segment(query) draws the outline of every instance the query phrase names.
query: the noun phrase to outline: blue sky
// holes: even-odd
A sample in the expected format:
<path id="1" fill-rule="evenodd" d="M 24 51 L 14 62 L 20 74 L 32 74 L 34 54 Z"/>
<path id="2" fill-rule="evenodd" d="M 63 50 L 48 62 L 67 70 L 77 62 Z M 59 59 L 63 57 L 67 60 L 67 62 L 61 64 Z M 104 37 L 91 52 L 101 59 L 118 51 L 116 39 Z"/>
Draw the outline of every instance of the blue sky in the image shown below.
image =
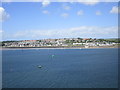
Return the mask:
<path id="1" fill-rule="evenodd" d="M 53 2 L 45 4 L 41 2 L 12 2 L 10 3 L 3 3 L 1 7 L 1 11 L 4 15 L 0 23 L 2 23 L 2 28 L 1 32 L 3 33 L 3 40 L 16 40 L 35 39 L 54 38 L 75 38 L 79 37 L 86 38 L 115 38 L 117 37 L 118 17 L 118 11 L 116 10 L 118 6 L 118 2 L 100 2 L 96 4 L 92 5 L 88 5 L 81 3 L 58 2 Z"/>

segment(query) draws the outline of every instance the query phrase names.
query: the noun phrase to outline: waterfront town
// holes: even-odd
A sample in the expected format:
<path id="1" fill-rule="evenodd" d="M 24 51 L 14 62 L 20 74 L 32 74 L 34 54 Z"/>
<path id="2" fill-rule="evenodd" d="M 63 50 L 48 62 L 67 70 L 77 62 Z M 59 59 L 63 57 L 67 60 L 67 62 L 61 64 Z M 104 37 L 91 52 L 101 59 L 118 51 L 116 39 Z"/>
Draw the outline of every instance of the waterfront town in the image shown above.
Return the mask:
<path id="1" fill-rule="evenodd" d="M 1 44 L 2 47 L 10 47 L 8 48 L 13 47 L 13 48 L 18 47 L 18 48 L 20 47 L 24 47 L 22 48 L 26 47 L 27 48 L 32 47 L 36 47 L 40 48 L 38 47 L 43 48 L 41 47 L 46 48 L 48 47 L 51 48 L 49 47 L 56 48 L 64 47 L 62 48 L 67 47 L 79 47 L 83 48 L 102 47 L 114 47 L 118 45 L 119 43 L 118 39 L 99 39 L 93 38 L 95 39 L 91 38 L 61 38 L 59 39 L 48 39 L 32 40 L 27 40 L 11 41 L 2 41 Z"/>

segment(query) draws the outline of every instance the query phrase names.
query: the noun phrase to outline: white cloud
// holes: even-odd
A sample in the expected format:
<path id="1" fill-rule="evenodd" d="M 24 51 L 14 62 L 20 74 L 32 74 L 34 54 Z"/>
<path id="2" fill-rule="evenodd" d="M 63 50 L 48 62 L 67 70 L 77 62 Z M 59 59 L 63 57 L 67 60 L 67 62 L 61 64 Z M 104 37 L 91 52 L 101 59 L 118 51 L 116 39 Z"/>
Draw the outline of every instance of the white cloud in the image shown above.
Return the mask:
<path id="1" fill-rule="evenodd" d="M 119 0 L 102 0 L 104 1 L 101 0 L 102 3 L 103 1 L 106 2 L 119 2 Z"/>
<path id="2" fill-rule="evenodd" d="M 110 12 L 111 13 L 116 13 L 114 14 L 120 13 L 120 7 L 114 6 L 113 6 Z"/>
<path id="3" fill-rule="evenodd" d="M 69 14 L 67 13 L 62 13 L 61 16 L 65 18 L 69 16 Z"/>
<path id="4" fill-rule="evenodd" d="M 83 13 L 84 15 L 83 10 L 79 10 L 77 13 L 78 16 L 83 15 Z"/>
<path id="5" fill-rule="evenodd" d="M 98 4 L 100 2 L 119 2 L 119 0 L 78 0 L 76 1 L 86 5 L 91 5 L 92 6 Z M 74 2 L 74 1 L 73 0 L 73 2 Z"/>
<path id="6" fill-rule="evenodd" d="M 2 0 L 2 2 L 14 2 L 14 0 Z"/>
<path id="7" fill-rule="evenodd" d="M 104 38 L 108 37 L 109 38 L 118 37 L 118 28 L 117 26 L 105 27 L 89 26 L 82 26 L 78 27 L 75 27 L 66 29 L 50 30 L 26 30 L 23 32 L 24 31 L 19 31 L 11 35 L 12 34 L 8 35 L 7 35 L 9 39 L 29 39 L 27 38 L 32 39 L 48 38 L 62 38 L 71 37 L 69 38 L 77 37 L 81 37 L 86 38 L 90 37 L 95 38 Z"/>
<path id="8" fill-rule="evenodd" d="M 95 3 L 99 2 L 97 1 L 102 2 L 119 2 L 119 0 L 52 0 L 49 2 L 71 2 L 69 3 L 78 2 L 84 2 L 84 4 L 89 5 L 95 5 Z M 2 2 L 43 2 L 45 0 L 2 0 Z M 87 4 L 87 2 L 88 2 L 88 3 Z"/>
<path id="9" fill-rule="evenodd" d="M 4 31 L 0 29 L 0 41 L 2 41 L 3 32 Z"/>
<path id="10" fill-rule="evenodd" d="M 94 5 L 99 3 L 101 1 L 99 0 L 78 0 L 78 2 L 79 2 L 86 5 Z"/>
<path id="11" fill-rule="evenodd" d="M 66 10 L 70 10 L 71 8 L 71 7 L 67 5 L 63 5 L 63 9 Z"/>
<path id="12" fill-rule="evenodd" d="M 1 22 L 4 21 L 9 18 L 9 14 L 7 13 L 3 7 L 0 7 L 0 20 Z"/>
<path id="13" fill-rule="evenodd" d="M 51 13 L 47 10 L 43 10 L 42 13 L 45 14 L 49 14 Z"/>
<path id="14" fill-rule="evenodd" d="M 101 15 L 103 14 L 99 11 L 96 11 L 96 15 Z"/>
<path id="15" fill-rule="evenodd" d="M 49 5 L 50 3 L 50 1 L 48 0 L 43 0 L 42 2 L 42 6 L 45 7 Z"/>
<path id="16" fill-rule="evenodd" d="M 0 33 L 3 33 L 3 30 L 0 30 Z"/>

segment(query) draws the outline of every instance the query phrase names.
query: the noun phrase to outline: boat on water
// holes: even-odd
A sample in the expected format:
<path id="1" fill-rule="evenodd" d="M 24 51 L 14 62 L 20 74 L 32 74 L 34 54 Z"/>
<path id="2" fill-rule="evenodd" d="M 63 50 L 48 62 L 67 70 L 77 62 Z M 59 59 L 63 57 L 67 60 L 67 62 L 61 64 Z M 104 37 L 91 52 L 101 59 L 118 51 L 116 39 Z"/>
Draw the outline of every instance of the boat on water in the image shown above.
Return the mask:
<path id="1" fill-rule="evenodd" d="M 55 55 L 52 55 L 53 58 Z"/>
<path id="2" fill-rule="evenodd" d="M 40 65 L 38 65 L 38 68 L 42 68 L 42 66 Z"/>

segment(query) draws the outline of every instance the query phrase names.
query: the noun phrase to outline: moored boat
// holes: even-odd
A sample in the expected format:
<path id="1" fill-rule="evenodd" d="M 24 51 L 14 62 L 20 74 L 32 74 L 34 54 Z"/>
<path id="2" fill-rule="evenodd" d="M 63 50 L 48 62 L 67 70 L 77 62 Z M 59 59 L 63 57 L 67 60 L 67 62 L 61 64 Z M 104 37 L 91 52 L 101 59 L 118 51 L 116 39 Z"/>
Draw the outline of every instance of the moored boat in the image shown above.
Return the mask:
<path id="1" fill-rule="evenodd" d="M 42 68 L 42 66 L 40 65 L 38 65 L 38 68 Z"/>

